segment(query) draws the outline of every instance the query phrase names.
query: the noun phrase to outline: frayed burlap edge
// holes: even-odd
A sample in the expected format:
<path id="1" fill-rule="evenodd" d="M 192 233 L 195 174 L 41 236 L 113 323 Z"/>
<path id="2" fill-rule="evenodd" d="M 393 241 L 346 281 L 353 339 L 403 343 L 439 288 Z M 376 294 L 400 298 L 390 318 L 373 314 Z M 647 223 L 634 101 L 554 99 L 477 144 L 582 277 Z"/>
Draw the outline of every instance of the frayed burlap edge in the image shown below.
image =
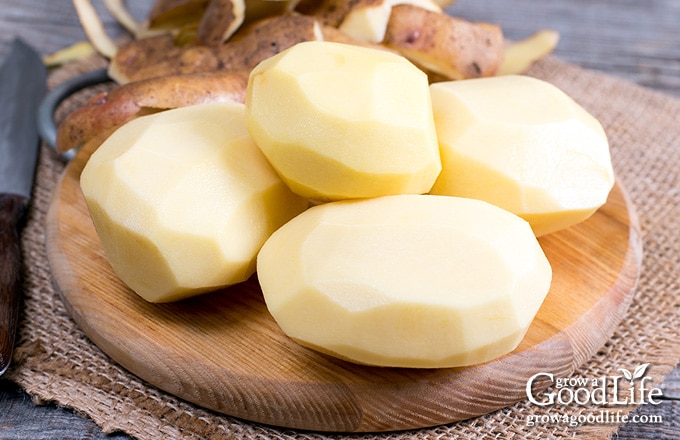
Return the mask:
<path id="1" fill-rule="evenodd" d="M 106 432 L 123 431 L 138 439 L 298 438 L 377 439 L 427 438 L 530 439 L 559 438 L 609 438 L 619 429 L 617 424 L 591 425 L 577 428 L 564 424 L 542 424 L 527 428 L 527 415 L 543 415 L 549 412 L 525 401 L 488 415 L 459 423 L 411 432 L 351 435 L 332 435 L 284 430 L 242 421 L 202 409 L 149 386 L 114 363 L 86 338 L 70 318 L 53 286 L 45 249 L 45 217 L 50 198 L 63 166 L 50 149 L 42 147 L 33 202 L 23 236 L 26 278 L 26 291 L 14 362 L 6 375 L 29 392 L 36 402 L 56 402 L 90 417 Z M 568 93 L 601 121 L 610 137 L 615 170 L 637 209 L 643 235 L 644 261 L 637 292 L 625 318 L 602 349 L 576 372 L 575 376 L 590 378 L 616 374 L 618 368 L 633 368 L 644 363 L 650 363 L 649 373 L 657 387 L 680 360 L 680 340 L 676 337 L 680 313 L 680 289 L 677 275 L 680 271 L 680 181 L 677 167 L 680 161 L 680 101 L 611 77 L 583 69 L 552 58 L 535 65 L 530 74 L 554 83 Z M 94 59 L 55 71 L 50 78 L 51 87 L 81 72 L 103 66 L 103 60 Z M 577 416 L 588 409 L 569 406 L 562 411 L 566 416 Z M 67 102 L 58 114 L 57 120 L 70 110 Z M 620 408 L 625 415 L 636 408 L 631 406 Z"/>

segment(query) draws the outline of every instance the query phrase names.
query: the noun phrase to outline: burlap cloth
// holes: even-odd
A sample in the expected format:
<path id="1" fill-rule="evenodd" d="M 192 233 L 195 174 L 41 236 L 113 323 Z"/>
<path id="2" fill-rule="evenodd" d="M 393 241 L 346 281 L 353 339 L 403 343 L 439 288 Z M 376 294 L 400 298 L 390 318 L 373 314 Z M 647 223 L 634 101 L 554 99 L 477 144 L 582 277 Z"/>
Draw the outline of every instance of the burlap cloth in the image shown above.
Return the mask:
<path id="1" fill-rule="evenodd" d="M 52 190 L 64 166 L 50 150 L 42 147 L 33 202 L 23 236 L 26 278 L 26 292 L 14 362 L 6 376 L 21 386 L 39 402 L 53 401 L 89 416 L 106 432 L 123 431 L 138 439 L 307 438 L 411 438 L 415 436 L 430 438 L 516 438 L 537 439 L 571 437 L 578 438 L 610 438 L 619 427 L 615 424 L 592 425 L 577 428 L 562 424 L 541 424 L 529 428 L 525 426 L 527 414 L 541 415 L 549 410 L 526 402 L 468 421 L 413 432 L 361 435 L 333 435 L 285 430 L 242 421 L 202 409 L 149 386 L 114 363 L 85 337 L 71 319 L 53 286 L 45 248 L 45 217 Z M 680 360 L 680 339 L 678 335 L 680 320 L 680 173 L 680 101 L 614 78 L 579 68 L 556 59 L 548 59 L 535 66 L 530 74 L 552 82 L 572 96 L 602 122 L 610 137 L 614 167 L 637 209 L 643 234 L 644 258 L 637 294 L 626 316 L 607 344 L 574 374 L 583 377 L 598 377 L 615 374 L 619 367 L 629 368 L 645 363 L 650 363 L 649 373 L 657 387 Z M 50 77 L 51 87 L 81 71 L 96 67 L 99 61 L 59 69 Z M 577 416 L 583 408 L 573 404 L 563 411 Z M 625 414 L 635 407 L 623 407 Z"/>

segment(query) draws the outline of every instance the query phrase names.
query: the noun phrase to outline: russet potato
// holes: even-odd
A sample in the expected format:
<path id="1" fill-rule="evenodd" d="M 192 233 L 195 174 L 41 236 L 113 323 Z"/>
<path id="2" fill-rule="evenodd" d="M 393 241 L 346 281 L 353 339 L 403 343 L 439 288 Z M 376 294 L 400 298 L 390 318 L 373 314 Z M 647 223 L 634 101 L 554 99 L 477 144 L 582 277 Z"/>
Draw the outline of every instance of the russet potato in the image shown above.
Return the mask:
<path id="1" fill-rule="evenodd" d="M 511 351 L 519 344 L 548 292 L 553 272 L 528 223 L 511 213 L 479 200 L 434 195 L 396 195 L 368 199 L 333 202 L 312 207 L 286 224 L 269 238 L 258 255 L 257 273 L 269 311 L 287 335 L 302 345 L 352 362 L 379 366 L 429 368 L 464 366 L 488 361 Z"/>
<path id="2" fill-rule="evenodd" d="M 511 75 L 498 77 L 436 83 L 431 85 L 432 101 L 441 153 L 443 169 L 430 193 L 481 199 L 497 205 L 526 219 L 539 236 L 571 226 L 586 219 L 605 203 L 615 180 L 606 132 L 595 118 L 558 88 L 544 81 L 526 76 Z"/>
<path id="3" fill-rule="evenodd" d="M 173 301 L 243 281 L 254 273 L 256 254 L 271 232 L 307 208 L 307 201 L 291 192 L 278 177 L 246 131 L 244 105 L 239 103 L 210 103 L 180 108 L 135 119 L 119 128 L 93 153 L 82 172 L 81 187 L 104 251 L 112 267 L 124 283 L 146 300 L 152 302 Z"/>
<path id="4" fill-rule="evenodd" d="M 428 84 L 426 75 L 403 57 L 386 51 L 340 43 L 319 41 L 301 43 L 259 64 L 251 73 L 246 94 L 247 123 L 250 134 L 275 169 L 294 192 L 308 198 L 321 201 L 368 197 L 404 193 L 425 193 L 431 188 L 441 168 Z"/>

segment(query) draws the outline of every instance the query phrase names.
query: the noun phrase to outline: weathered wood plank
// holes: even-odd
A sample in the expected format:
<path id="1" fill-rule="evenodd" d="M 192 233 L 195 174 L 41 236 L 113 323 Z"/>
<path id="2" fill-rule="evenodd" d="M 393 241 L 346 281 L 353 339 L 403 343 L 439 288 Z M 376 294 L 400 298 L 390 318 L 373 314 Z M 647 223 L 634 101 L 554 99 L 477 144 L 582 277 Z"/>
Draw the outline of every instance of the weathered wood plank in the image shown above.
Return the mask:
<path id="1" fill-rule="evenodd" d="M 656 406 L 652 409 L 644 407 L 641 407 L 629 415 L 630 422 L 620 428 L 615 437 L 618 440 L 644 440 L 678 439 L 678 425 L 677 421 L 680 416 L 680 401 L 676 400 L 665 400 L 661 404 Z"/>
<path id="2" fill-rule="evenodd" d="M 676 367 L 674 371 L 666 377 L 662 387 L 664 396 L 669 399 L 672 399 L 680 401 L 680 367 Z"/>
<path id="3" fill-rule="evenodd" d="M 129 435 L 117 434 L 105 435 L 94 422 L 77 414 L 72 411 L 53 405 L 38 406 L 33 404 L 29 396 L 7 380 L 0 380 L 0 438 L 4 440 L 26 440 L 81 439 L 85 438 L 93 440 L 120 440 L 129 439 Z"/>
<path id="4" fill-rule="evenodd" d="M 86 38 L 79 21 L 71 0 L 61 0 L 48 2 L 36 0 L 0 0 L 0 56 L 4 55 L 8 45 L 14 36 L 19 36 L 39 50 L 43 55 L 54 52 Z M 108 12 L 102 1 L 95 0 L 91 2 L 102 18 L 106 30 L 114 37 L 124 33 Z M 147 0 L 126 1 L 131 12 L 138 18 L 143 18 L 152 2 Z"/>

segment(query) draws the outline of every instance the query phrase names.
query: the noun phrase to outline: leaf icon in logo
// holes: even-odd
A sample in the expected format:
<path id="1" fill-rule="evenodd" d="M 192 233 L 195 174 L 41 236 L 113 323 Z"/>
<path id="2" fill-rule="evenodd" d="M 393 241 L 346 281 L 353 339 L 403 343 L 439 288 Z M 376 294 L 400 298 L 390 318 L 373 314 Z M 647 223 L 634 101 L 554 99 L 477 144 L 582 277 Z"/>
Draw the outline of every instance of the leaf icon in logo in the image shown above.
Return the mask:
<path id="1" fill-rule="evenodd" d="M 632 382 L 633 378 L 633 374 L 626 369 L 619 369 L 619 371 L 621 371 L 625 377 L 627 379 Z"/>
<path id="2" fill-rule="evenodd" d="M 631 379 L 628 379 L 632 381 L 639 378 L 643 377 L 649 365 L 649 363 L 644 363 L 646 364 L 642 364 L 635 368 L 634 372 Z"/>
<path id="3" fill-rule="evenodd" d="M 618 369 L 618 371 L 621 371 L 627 380 L 628 380 L 632 383 L 635 380 L 640 378 L 644 376 L 646 371 L 649 366 L 649 363 L 645 363 L 640 365 L 636 367 L 632 373 L 626 369 Z"/>

